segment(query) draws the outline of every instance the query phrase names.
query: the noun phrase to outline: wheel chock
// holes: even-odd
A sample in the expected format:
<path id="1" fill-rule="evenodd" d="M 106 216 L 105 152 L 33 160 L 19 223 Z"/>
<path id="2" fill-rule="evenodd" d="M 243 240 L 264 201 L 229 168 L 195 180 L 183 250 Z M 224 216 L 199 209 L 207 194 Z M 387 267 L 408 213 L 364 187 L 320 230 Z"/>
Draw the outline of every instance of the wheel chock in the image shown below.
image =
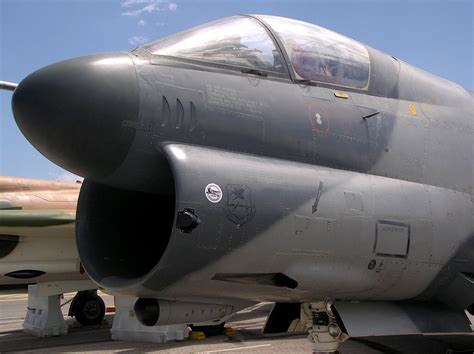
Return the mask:
<path id="1" fill-rule="evenodd" d="M 235 332 L 233 328 L 231 327 L 225 327 L 224 330 L 224 334 L 229 337 L 233 337 L 235 334 Z"/>
<path id="2" fill-rule="evenodd" d="M 204 332 L 200 331 L 193 331 L 189 332 L 189 339 L 194 340 L 201 340 L 206 339 Z"/>

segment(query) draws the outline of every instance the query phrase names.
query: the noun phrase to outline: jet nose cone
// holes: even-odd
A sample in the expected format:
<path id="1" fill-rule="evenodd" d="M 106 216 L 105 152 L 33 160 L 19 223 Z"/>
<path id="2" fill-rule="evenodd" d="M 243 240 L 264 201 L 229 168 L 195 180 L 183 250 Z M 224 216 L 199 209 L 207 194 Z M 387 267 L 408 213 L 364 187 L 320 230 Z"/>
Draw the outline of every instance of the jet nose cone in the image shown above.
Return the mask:
<path id="1" fill-rule="evenodd" d="M 135 133 L 125 121 L 138 122 L 138 107 L 139 103 L 138 82 L 133 63 L 129 55 L 125 53 L 109 53 L 76 58 L 57 63 L 38 70 L 27 77 L 19 84 L 13 96 L 12 102 L 14 117 L 21 131 L 26 137 L 42 154 L 55 163 L 81 176 L 99 179 L 110 174 L 120 165 L 127 155 Z"/>

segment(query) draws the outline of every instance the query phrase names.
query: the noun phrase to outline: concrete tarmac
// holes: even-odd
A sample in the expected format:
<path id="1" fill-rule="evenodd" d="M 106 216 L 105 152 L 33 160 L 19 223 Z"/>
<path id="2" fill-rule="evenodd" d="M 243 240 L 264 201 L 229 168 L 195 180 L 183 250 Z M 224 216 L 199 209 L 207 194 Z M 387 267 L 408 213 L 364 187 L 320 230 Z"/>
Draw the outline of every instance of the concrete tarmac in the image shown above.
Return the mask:
<path id="1" fill-rule="evenodd" d="M 259 304 L 239 312 L 227 325 L 235 329 L 235 334 L 232 338 L 222 335 L 201 340 L 188 340 L 163 344 L 125 341 L 111 341 L 110 330 L 114 314 L 107 314 L 101 326 L 83 327 L 71 318 L 67 318 L 68 304 L 62 307 L 69 329 L 67 336 L 38 338 L 22 333 L 22 325 L 26 310 L 27 302 L 26 292 L 21 294 L 5 291 L 0 294 L 0 352 L 49 353 L 55 352 L 68 353 L 81 353 L 85 352 L 104 353 L 114 352 L 137 353 L 153 353 L 157 352 L 176 353 L 245 353 L 249 352 L 268 353 L 311 353 L 311 345 L 304 334 L 264 336 L 261 331 L 272 304 L 268 303 Z M 400 336 L 352 338 L 340 345 L 340 353 L 474 353 L 474 333 L 470 335 L 418 336 Z M 113 304 L 113 297 L 100 293 L 108 307 Z M 65 294 L 64 302 L 72 298 L 75 294 Z"/>

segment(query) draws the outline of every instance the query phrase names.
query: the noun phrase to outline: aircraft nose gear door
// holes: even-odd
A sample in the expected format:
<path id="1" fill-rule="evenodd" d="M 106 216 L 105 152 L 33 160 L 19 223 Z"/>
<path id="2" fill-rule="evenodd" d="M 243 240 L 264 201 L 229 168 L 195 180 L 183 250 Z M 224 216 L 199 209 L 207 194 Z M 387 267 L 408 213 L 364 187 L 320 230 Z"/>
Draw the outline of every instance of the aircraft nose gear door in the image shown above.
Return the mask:
<path id="1" fill-rule="evenodd" d="M 309 332 L 308 340 L 313 343 L 313 353 L 319 353 L 336 352 L 340 342 L 342 342 L 349 338 L 348 334 L 343 333 L 337 322 L 336 318 L 331 309 L 331 303 L 326 301 L 318 301 L 320 302 L 307 303 L 301 304 L 301 322 L 305 325 L 305 329 Z"/>

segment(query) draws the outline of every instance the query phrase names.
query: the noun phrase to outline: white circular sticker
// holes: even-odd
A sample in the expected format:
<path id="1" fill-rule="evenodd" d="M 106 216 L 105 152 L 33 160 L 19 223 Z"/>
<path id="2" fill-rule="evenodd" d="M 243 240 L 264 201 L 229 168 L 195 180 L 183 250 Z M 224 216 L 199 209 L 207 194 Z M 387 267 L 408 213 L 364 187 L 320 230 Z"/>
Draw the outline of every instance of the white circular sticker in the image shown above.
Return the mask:
<path id="1" fill-rule="evenodd" d="M 221 201 L 222 197 L 222 191 L 220 187 L 216 184 L 214 183 L 209 183 L 205 188 L 205 194 L 208 200 L 212 203 L 217 203 Z"/>

